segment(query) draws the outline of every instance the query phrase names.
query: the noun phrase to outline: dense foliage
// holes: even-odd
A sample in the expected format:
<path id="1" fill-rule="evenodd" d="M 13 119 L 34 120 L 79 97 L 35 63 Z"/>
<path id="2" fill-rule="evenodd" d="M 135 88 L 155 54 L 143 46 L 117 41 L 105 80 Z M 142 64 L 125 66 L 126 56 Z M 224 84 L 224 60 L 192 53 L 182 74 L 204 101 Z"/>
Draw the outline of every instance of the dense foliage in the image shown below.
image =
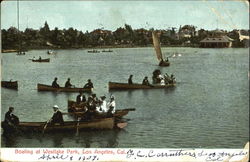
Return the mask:
<path id="1" fill-rule="evenodd" d="M 28 28 L 23 31 L 19 31 L 15 27 L 11 27 L 8 29 L 2 29 L 2 49 L 16 49 L 23 48 L 28 49 L 51 48 L 80 48 L 87 47 L 108 46 L 112 46 L 116 47 L 121 46 L 129 47 L 138 46 L 145 46 L 152 45 L 152 38 L 151 33 L 153 29 L 148 30 L 144 29 L 134 29 L 126 23 L 124 27 L 121 27 L 112 32 L 108 30 L 97 29 L 89 33 L 88 31 L 84 33 L 73 28 L 65 29 L 58 29 L 57 27 L 51 30 L 46 21 L 44 26 L 38 30 Z M 209 35 L 209 31 L 202 29 L 198 31 L 195 30 L 196 27 L 189 25 L 185 25 L 177 31 L 173 28 L 169 30 L 157 30 L 160 35 L 160 41 L 163 46 L 199 46 L 199 42 L 207 36 Z M 235 47 L 240 47 L 244 45 L 239 41 L 239 37 L 235 31 L 228 32 L 235 41 L 234 44 Z M 185 35 L 186 33 L 190 34 L 191 32 L 191 37 L 176 37 L 180 33 Z"/>

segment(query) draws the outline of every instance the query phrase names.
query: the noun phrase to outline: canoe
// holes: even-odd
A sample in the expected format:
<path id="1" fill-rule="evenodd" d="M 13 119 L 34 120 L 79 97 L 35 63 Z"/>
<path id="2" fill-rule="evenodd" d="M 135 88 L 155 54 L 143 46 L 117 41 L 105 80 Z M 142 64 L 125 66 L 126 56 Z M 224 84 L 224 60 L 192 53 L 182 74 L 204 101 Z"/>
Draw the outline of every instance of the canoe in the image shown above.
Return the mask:
<path id="1" fill-rule="evenodd" d="M 62 92 L 80 92 L 78 91 L 87 92 L 92 92 L 93 88 L 64 88 L 66 87 L 55 88 L 49 85 L 41 84 L 38 83 L 37 86 L 38 91 L 47 91 Z"/>
<path id="2" fill-rule="evenodd" d="M 113 50 L 102 50 L 102 52 L 113 52 Z"/>
<path id="3" fill-rule="evenodd" d="M 96 50 L 90 50 L 92 51 L 88 51 L 88 53 L 100 53 L 100 51 Z"/>
<path id="4" fill-rule="evenodd" d="M 68 101 L 68 112 L 70 113 L 67 113 L 76 117 L 80 117 L 81 116 L 84 114 L 83 110 L 84 109 L 80 107 L 82 106 L 77 105 L 75 101 L 69 100 Z M 124 109 L 117 109 L 115 112 L 114 117 L 117 118 L 121 118 L 126 115 L 131 111 L 135 111 L 135 108 L 128 108 Z M 99 118 L 103 118 L 104 117 L 100 114 L 95 117 Z"/>
<path id="5" fill-rule="evenodd" d="M 148 86 L 149 85 L 145 85 L 134 83 L 136 84 L 121 83 L 113 82 L 109 82 L 109 89 L 117 89 L 121 90 L 134 89 L 162 89 L 171 87 L 175 87 L 176 84 L 174 83 L 175 84 L 159 85 L 154 85 L 156 84 L 152 85 Z"/>
<path id="6" fill-rule="evenodd" d="M 1 81 L 1 87 L 3 87 L 11 89 L 16 89 L 17 91 L 18 87 L 18 82 L 16 81 Z"/>
<path id="7" fill-rule="evenodd" d="M 33 59 L 32 58 L 32 62 L 50 62 L 50 58 L 46 58 L 48 59 L 35 59 L 37 60 Z"/>
<path id="8" fill-rule="evenodd" d="M 76 131 L 78 126 L 78 130 L 89 129 L 99 130 L 100 129 L 111 129 L 116 128 L 116 124 L 115 123 L 114 118 L 106 118 L 102 119 L 97 119 L 90 121 L 80 121 L 78 124 L 78 121 L 65 121 L 63 125 L 57 124 L 47 124 L 47 126 L 45 126 L 46 124 L 46 122 L 21 122 L 14 128 L 12 126 L 12 129 L 22 132 L 41 132 L 46 131 L 44 132 L 65 131 Z M 6 134 L 7 133 L 13 131 L 10 126 L 6 125 L 3 121 L 2 123 L 2 127 Z M 47 127 L 46 128 L 46 129 L 43 128 Z"/>

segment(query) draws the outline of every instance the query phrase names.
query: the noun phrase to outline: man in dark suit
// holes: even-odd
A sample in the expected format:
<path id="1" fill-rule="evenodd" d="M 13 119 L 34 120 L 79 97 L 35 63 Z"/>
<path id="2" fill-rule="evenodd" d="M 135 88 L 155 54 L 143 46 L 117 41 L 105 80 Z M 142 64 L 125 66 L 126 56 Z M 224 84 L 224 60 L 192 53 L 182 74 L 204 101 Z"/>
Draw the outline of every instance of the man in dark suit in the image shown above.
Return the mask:
<path id="1" fill-rule="evenodd" d="M 82 91 L 80 91 L 78 97 L 77 95 L 76 100 L 77 104 L 79 104 L 83 102 L 86 102 L 86 99 L 85 94 L 84 96 Z"/>
<path id="2" fill-rule="evenodd" d="M 59 111 L 59 107 L 56 105 L 53 106 L 54 112 L 54 113 L 50 121 L 50 123 L 55 124 L 55 123 L 59 123 L 61 125 L 65 124 L 64 123 L 63 116 L 61 112 Z"/>

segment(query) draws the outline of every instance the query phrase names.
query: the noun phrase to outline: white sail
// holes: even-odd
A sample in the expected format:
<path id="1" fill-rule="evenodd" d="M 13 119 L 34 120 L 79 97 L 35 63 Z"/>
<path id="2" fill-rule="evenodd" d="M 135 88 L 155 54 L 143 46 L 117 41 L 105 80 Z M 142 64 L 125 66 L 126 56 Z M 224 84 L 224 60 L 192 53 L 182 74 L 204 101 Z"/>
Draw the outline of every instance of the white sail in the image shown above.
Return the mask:
<path id="1" fill-rule="evenodd" d="M 163 59 L 160 45 L 159 39 L 156 33 L 153 31 L 152 33 L 153 43 L 156 53 L 157 58 L 159 61 Z"/>

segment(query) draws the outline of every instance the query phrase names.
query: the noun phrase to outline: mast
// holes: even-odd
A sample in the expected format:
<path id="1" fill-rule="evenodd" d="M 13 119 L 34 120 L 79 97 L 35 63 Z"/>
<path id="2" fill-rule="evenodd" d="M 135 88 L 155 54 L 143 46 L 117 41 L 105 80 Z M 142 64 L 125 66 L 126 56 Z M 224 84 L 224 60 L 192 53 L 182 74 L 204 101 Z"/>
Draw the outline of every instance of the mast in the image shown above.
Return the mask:
<path id="1" fill-rule="evenodd" d="M 17 19 L 18 33 L 18 53 L 20 53 L 20 36 L 19 23 L 19 0 L 17 0 Z"/>
<path id="2" fill-rule="evenodd" d="M 163 58 L 162 55 L 162 53 L 160 45 L 159 39 L 157 35 L 153 30 L 152 32 L 153 43 L 156 53 L 157 58 L 160 62 Z"/>

